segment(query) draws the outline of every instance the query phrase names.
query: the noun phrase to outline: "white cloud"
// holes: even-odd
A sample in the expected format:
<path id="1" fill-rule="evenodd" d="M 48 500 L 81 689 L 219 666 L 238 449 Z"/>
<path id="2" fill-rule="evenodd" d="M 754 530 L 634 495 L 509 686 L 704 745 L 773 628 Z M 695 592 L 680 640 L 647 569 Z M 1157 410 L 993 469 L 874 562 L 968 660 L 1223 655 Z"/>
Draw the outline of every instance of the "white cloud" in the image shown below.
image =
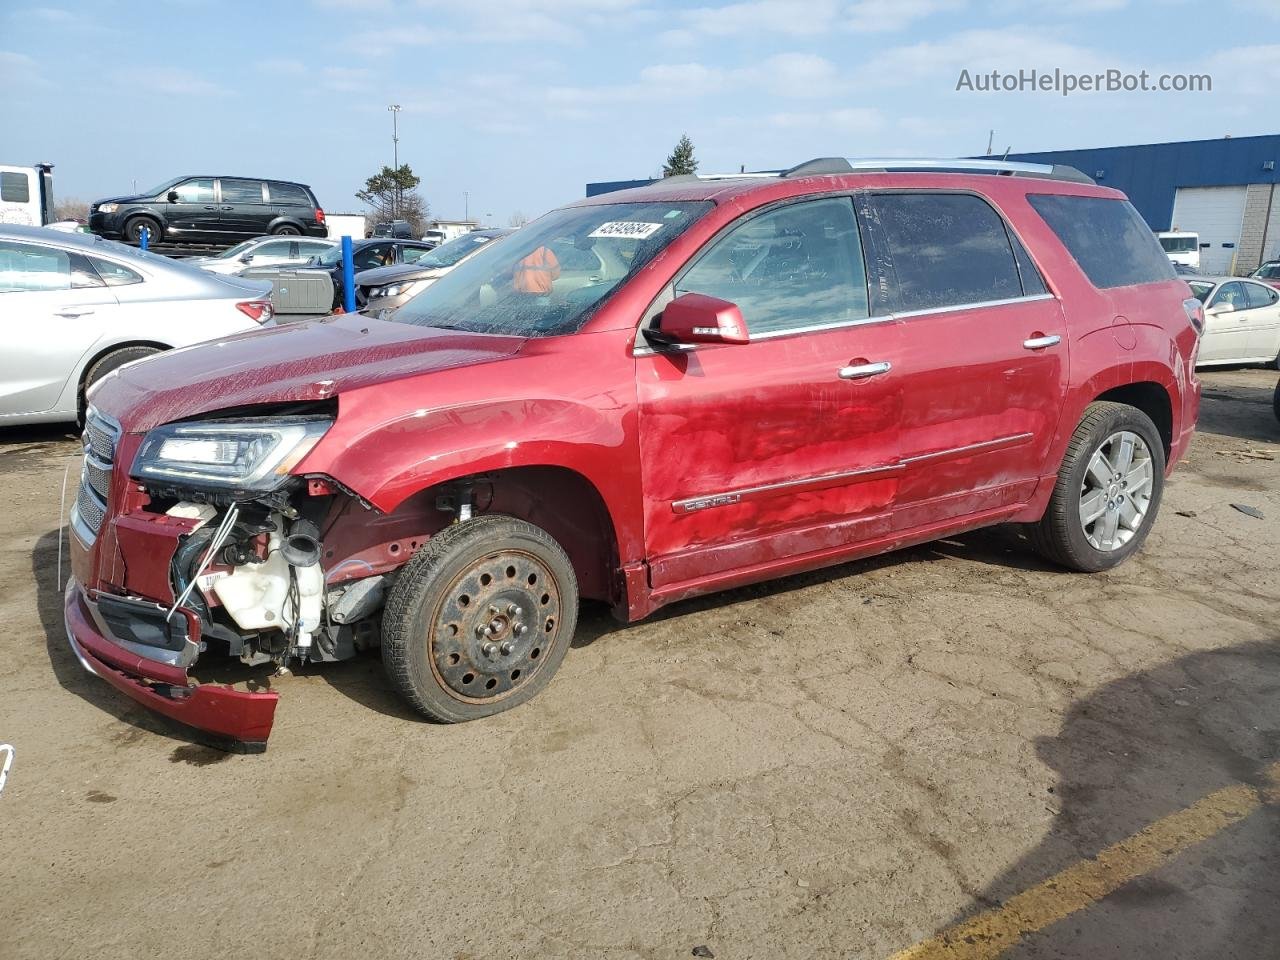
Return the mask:
<path id="1" fill-rule="evenodd" d="M 256 62 L 258 69 L 265 73 L 282 76 L 298 76 L 306 73 L 308 68 L 302 61 L 284 58 L 268 58 Z"/>
<path id="2" fill-rule="evenodd" d="M 168 96 L 210 97 L 226 95 L 229 91 L 224 87 L 188 71 L 169 67 L 155 68 L 130 67 L 113 71 L 111 75 L 118 85 L 132 88 L 139 94 L 156 94 Z"/>
<path id="3" fill-rule="evenodd" d="M 1208 57 L 1199 65 L 1179 68 L 1189 73 L 1207 73 L 1213 78 L 1213 90 L 1220 93 L 1227 92 L 1239 96 L 1257 96 L 1264 102 L 1271 97 L 1280 85 L 1280 44 L 1270 44 L 1236 47 L 1219 50 Z"/>
<path id="4" fill-rule="evenodd" d="M 845 26 L 853 31 L 875 33 L 901 30 L 916 22 L 935 15 L 957 10 L 965 6 L 965 0 L 859 0 L 846 11 Z"/>
<path id="5" fill-rule="evenodd" d="M 795 112 L 779 112 L 768 115 L 765 119 L 769 125 L 784 130 L 811 130 L 845 134 L 849 133 L 860 134 L 873 133 L 883 128 L 885 123 L 883 114 L 875 108 L 838 108 L 828 110 Z"/>
<path id="6" fill-rule="evenodd" d="M 755 34 L 791 36 L 813 36 L 828 32 L 837 21 L 840 11 L 838 0 L 749 0 L 716 7 L 699 7 L 684 11 L 680 15 L 686 30 L 710 36 L 733 36 Z"/>
<path id="7" fill-rule="evenodd" d="M 351 92 L 365 90 L 371 85 L 372 71 L 366 68 L 342 67 L 324 67 L 320 72 L 320 84 L 328 89 L 340 92 Z"/>

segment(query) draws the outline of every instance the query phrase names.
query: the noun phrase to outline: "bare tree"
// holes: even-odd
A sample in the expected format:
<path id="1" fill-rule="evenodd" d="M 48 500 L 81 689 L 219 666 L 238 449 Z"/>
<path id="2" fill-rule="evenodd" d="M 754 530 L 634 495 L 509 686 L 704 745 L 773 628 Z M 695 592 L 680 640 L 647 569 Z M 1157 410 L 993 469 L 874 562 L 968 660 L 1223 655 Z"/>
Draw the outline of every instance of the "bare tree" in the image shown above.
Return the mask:
<path id="1" fill-rule="evenodd" d="M 88 222 L 90 202 L 76 198 L 66 198 L 64 199 L 55 199 L 53 210 L 53 217 L 54 221 L 73 220 L 83 222 Z"/>
<path id="2" fill-rule="evenodd" d="M 526 225 L 529 221 L 528 217 L 520 211 L 514 211 L 511 215 L 508 221 L 509 227 L 517 229 Z"/>

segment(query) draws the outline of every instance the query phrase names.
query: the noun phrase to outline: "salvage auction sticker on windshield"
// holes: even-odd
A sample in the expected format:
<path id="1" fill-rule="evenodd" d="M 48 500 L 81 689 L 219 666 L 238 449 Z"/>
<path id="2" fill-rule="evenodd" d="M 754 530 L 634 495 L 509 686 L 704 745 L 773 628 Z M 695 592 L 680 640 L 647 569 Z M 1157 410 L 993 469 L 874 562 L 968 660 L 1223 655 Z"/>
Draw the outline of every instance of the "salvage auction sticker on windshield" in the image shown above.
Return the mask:
<path id="1" fill-rule="evenodd" d="M 643 240 L 647 238 L 662 228 L 663 223 L 657 223 L 634 221 L 610 221 L 603 224 L 587 235 L 591 238 L 613 238 Z"/>

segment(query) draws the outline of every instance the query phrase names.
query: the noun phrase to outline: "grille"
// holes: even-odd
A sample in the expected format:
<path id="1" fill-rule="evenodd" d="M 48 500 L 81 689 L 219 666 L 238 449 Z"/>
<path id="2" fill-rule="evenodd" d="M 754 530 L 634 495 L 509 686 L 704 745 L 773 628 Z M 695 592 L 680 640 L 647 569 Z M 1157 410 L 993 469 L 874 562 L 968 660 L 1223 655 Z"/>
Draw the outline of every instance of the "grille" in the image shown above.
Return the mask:
<path id="1" fill-rule="evenodd" d="M 93 544 L 106 517 L 110 496 L 111 476 L 117 441 L 120 434 L 119 426 L 94 409 L 88 408 L 83 436 L 84 460 L 80 484 L 72 511 L 71 524 L 86 545 Z"/>

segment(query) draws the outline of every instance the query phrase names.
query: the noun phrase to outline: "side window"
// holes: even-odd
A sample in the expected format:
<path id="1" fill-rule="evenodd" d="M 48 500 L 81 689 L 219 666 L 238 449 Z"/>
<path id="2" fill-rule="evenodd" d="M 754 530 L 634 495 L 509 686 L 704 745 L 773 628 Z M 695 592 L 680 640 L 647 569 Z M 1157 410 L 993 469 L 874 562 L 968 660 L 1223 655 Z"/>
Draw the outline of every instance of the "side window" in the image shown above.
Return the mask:
<path id="1" fill-rule="evenodd" d="M 312 202 L 303 188 L 295 184 L 268 182 L 268 194 L 271 202 L 277 205 L 300 206 L 311 206 Z"/>
<path id="2" fill-rule="evenodd" d="M 898 312 L 920 311 L 1021 297 L 1023 289 L 1011 242 L 1002 219 L 986 201 L 972 194 L 921 193 L 871 194 L 870 201 L 875 211 L 878 234 L 885 247 L 888 293 L 891 309 Z"/>
<path id="3" fill-rule="evenodd" d="M 1244 288 L 1244 284 L 1237 282 L 1227 282 L 1220 287 L 1210 306 L 1216 306 L 1226 303 L 1231 304 L 1235 310 L 1243 310 L 1249 308 L 1248 298 Z"/>
<path id="4" fill-rule="evenodd" d="M 15 203 L 28 203 L 30 199 L 30 184 L 28 174 L 21 172 L 5 172 L 0 174 L 0 201 Z"/>
<path id="5" fill-rule="evenodd" d="M 323 254 L 330 249 L 330 245 L 319 243 L 298 242 L 299 254 L 302 257 L 318 256 Z"/>
<path id="6" fill-rule="evenodd" d="M 388 244 L 375 244 L 357 251 L 353 256 L 353 265 L 355 269 L 370 269 L 395 263 L 394 249 Z"/>
<path id="7" fill-rule="evenodd" d="M 290 255 L 290 249 L 292 245 L 289 241 L 274 241 L 263 244 L 254 250 L 254 255 L 262 257 L 277 257 L 288 258 Z"/>
<path id="8" fill-rule="evenodd" d="M 95 270 L 88 257 L 77 253 L 69 254 L 71 277 L 71 289 L 83 289 L 104 287 L 105 283 Z"/>
<path id="9" fill-rule="evenodd" d="M 1022 284 L 1022 291 L 1024 296 L 1032 296 L 1044 294 L 1048 292 L 1042 278 L 1021 241 L 1012 231 L 1008 230 L 1009 238 L 1013 248 L 1019 274 Z"/>
<path id="10" fill-rule="evenodd" d="M 851 199 L 847 197 L 833 197 L 788 205 L 751 217 L 715 242 L 675 284 L 675 294 L 697 292 L 732 302 L 739 306 L 751 334 L 771 333 L 813 326 L 833 325 L 869 316 L 865 268 Z"/>
<path id="11" fill-rule="evenodd" d="M 1100 289 L 1162 281 L 1175 278 L 1177 274 L 1155 235 L 1130 203 L 1125 200 L 1052 194 L 1028 194 L 1028 201 L 1055 233 L 1094 286 Z"/>
<path id="12" fill-rule="evenodd" d="M 62 251 L 44 247 L 5 241 L 0 243 L 0 294 L 12 292 L 33 292 L 66 290 L 71 288 L 71 275 L 70 258 Z"/>
<path id="13" fill-rule="evenodd" d="M 220 179 L 222 204 L 263 204 L 263 183 L 259 181 L 228 179 Z"/>
<path id="14" fill-rule="evenodd" d="M 1250 308 L 1260 308 L 1269 306 L 1277 302 L 1280 297 L 1280 293 L 1271 288 L 1255 283 L 1241 284 L 1245 288 Z"/>
<path id="15" fill-rule="evenodd" d="M 210 204 L 214 202 L 213 179 L 196 179 L 187 181 L 176 186 L 174 190 L 178 195 L 178 203 L 191 203 Z"/>
<path id="16" fill-rule="evenodd" d="M 129 285 L 142 282 L 142 277 L 131 269 L 122 265 L 94 257 L 88 257 L 90 261 L 98 274 L 108 287 Z"/>

